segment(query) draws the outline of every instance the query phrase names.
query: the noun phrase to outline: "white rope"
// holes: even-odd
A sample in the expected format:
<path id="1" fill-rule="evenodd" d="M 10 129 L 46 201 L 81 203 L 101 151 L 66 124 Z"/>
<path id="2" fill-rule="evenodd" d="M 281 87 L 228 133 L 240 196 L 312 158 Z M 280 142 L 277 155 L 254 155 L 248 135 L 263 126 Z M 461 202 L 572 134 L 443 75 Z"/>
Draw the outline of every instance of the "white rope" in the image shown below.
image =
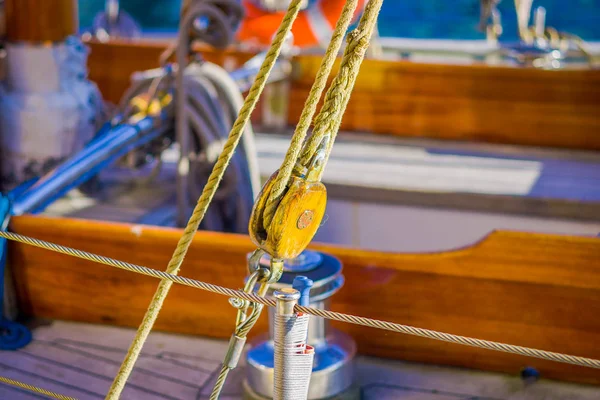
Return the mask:
<path id="1" fill-rule="evenodd" d="M 308 330 L 309 314 L 297 314 L 287 315 L 276 313 L 274 320 L 274 377 L 273 400 L 306 400 L 308 395 L 308 389 L 313 366 L 314 350 L 306 344 Z"/>

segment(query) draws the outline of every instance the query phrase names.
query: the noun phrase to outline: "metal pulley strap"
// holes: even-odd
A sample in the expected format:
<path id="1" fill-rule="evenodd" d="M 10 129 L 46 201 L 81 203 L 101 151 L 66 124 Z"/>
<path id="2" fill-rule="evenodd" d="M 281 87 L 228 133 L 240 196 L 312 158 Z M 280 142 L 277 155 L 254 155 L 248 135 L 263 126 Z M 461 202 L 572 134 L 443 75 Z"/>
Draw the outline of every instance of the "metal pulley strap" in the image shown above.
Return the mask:
<path id="1" fill-rule="evenodd" d="M 264 305 L 260 303 L 246 300 L 234 297 L 230 298 L 230 302 L 238 311 L 236 319 L 236 327 L 233 334 L 230 339 L 229 346 L 220 371 L 210 396 L 210 400 L 216 400 L 219 396 L 229 372 L 237 366 L 244 349 L 247 335 L 253 327 L 260 316 Z M 266 269 L 262 268 L 257 268 L 249 276 L 246 282 L 243 293 L 254 293 L 255 285 L 260 284 L 257 294 L 262 297 L 266 294 L 270 284 L 269 278 L 272 274 Z M 257 264 L 263 254 L 257 254 L 251 262 L 256 261 Z M 248 313 L 250 306 L 252 311 Z"/>

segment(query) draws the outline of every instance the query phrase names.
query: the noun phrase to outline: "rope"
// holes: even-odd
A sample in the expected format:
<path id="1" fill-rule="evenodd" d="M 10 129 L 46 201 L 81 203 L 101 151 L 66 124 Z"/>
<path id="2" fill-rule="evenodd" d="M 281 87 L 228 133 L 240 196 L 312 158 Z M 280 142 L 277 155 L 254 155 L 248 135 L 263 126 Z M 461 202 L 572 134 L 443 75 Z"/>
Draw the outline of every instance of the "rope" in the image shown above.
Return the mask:
<path id="1" fill-rule="evenodd" d="M 268 199 L 265 206 L 263 226 L 268 227 L 272 220 L 276 209 L 279 204 L 290 179 L 295 163 L 299 156 L 304 141 L 317 107 L 319 100 L 326 85 L 328 77 L 332 69 L 343 40 L 345 34 L 351 22 L 359 0 L 347 0 L 340 16 L 338 20 L 330 42 L 328 46 L 317 73 L 315 81 L 312 86 L 306 101 L 283 162 L 275 179 Z"/>
<path id="2" fill-rule="evenodd" d="M 31 385 L 8 378 L 0 376 L 0 383 L 2 383 L 16 387 L 47 396 L 51 398 L 62 400 L 76 400 L 75 398 L 52 392 L 48 390 Z"/>
<path id="3" fill-rule="evenodd" d="M 263 305 L 258 302 L 253 302 L 255 308 L 249 318 L 235 328 L 234 336 L 245 340 L 248 334 L 260 316 L 262 311 Z M 237 365 L 227 365 L 224 363 L 221 369 L 210 396 L 210 400 L 218 400 L 229 372 Z M 266 294 L 267 286 L 263 286 L 263 293 L 264 291 Z M 231 296 L 235 298 L 237 296 Z M 256 296 L 260 298 L 261 296 Z M 236 360 L 235 364 L 237 364 Z"/>
<path id="4" fill-rule="evenodd" d="M 586 367 L 600 369 L 600 360 L 529 348 L 446 333 L 363 317 L 296 305 L 294 310 L 316 316 L 332 320 L 359 325 L 447 342 L 509 353 Z M 0 231 L 0 237 L 41 248 L 103 264 L 172 282 L 226 296 L 242 299 L 272 307 L 276 305 L 275 300 L 254 294 L 227 288 L 212 284 L 125 262 L 33 238 L 13 233 Z"/>
<path id="5" fill-rule="evenodd" d="M 281 168 L 285 175 L 280 171 L 277 178 L 282 175 L 277 187 L 272 189 L 263 212 L 263 226 L 268 229 L 290 177 L 293 168 L 297 161 L 306 166 L 310 161 L 317 151 L 326 135 L 331 135 L 326 151 L 326 162 L 332 149 L 333 143 L 359 72 L 361 64 L 364 58 L 374 31 L 383 0 L 370 0 L 366 6 L 357 28 L 348 35 L 348 45 L 345 50 L 339 70 L 326 94 L 324 103 L 315 121 L 315 126 L 312 134 L 304 143 L 301 150 L 299 144 L 304 138 L 323 88 L 316 87 L 317 81 L 313 87 L 303 111 L 304 121 L 301 115 L 302 130 L 297 128 Z M 328 74 L 332 67 L 323 61 L 318 73 Z M 315 98 L 310 97 L 314 89 Z M 326 77 L 320 77 L 325 81 Z M 341 27 L 340 23 L 336 28 Z M 339 42 L 335 45 L 339 47 Z"/>
<path id="6" fill-rule="evenodd" d="M 223 176 L 226 168 L 233 156 L 236 147 L 253 110 L 266 83 L 269 73 L 274 65 L 292 25 L 301 7 L 302 0 L 293 0 L 290 5 L 284 17 L 271 46 L 252 85 L 241 109 L 207 182 L 179 241 L 166 270 L 169 274 L 176 275 L 179 270 L 194 236 L 203 218 Z M 143 319 L 132 343 L 107 396 L 107 400 L 118 399 L 122 391 L 145 342 L 160 311 L 173 282 L 169 280 L 163 280 L 159 285 Z"/>
<path id="7" fill-rule="evenodd" d="M 338 73 L 326 95 L 326 99 L 316 120 L 313 134 L 305 144 L 300 159 L 301 164 L 306 165 L 317 151 L 326 135 L 331 135 L 326 153 L 327 159 L 332 148 L 337 131 L 337 127 L 341 126 L 341 118 L 346 108 L 368 46 L 376 26 L 377 20 L 383 0 L 370 0 L 366 6 L 358 26 L 348 37 L 348 44 Z"/>

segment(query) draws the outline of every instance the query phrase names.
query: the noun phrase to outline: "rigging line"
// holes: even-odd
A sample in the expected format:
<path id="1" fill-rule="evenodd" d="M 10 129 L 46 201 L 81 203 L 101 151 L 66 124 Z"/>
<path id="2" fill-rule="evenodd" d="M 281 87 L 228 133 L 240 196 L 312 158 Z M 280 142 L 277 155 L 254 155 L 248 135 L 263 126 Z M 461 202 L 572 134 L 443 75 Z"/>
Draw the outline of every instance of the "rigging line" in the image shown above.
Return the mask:
<path id="1" fill-rule="evenodd" d="M 509 353 L 586 367 L 600 369 L 600 360 L 507 344 L 446 333 L 363 317 L 296 305 L 295 311 L 302 312 L 323 318 L 416 336 L 447 342 Z M 231 289 L 208 283 L 125 262 L 83 251 L 25 236 L 9 232 L 0 232 L 0 237 L 41 248 L 103 264 L 157 278 L 165 280 L 230 297 L 238 298 L 262 304 L 271 307 L 275 307 L 276 303 L 274 299 L 264 297 L 238 290 Z"/>
<path id="2" fill-rule="evenodd" d="M 383 0 L 370 0 L 367 4 L 358 26 L 348 37 L 348 44 L 344 56 L 344 61 L 336 77 L 328 90 L 324 104 L 315 122 L 315 129 L 312 136 L 308 138 L 303 148 L 300 158 L 300 163 L 305 164 L 311 159 L 318 149 L 326 134 L 331 135 L 326 152 L 326 163 L 330 153 L 339 127 L 353 88 L 359 73 L 362 62 L 374 31 Z"/>
<path id="3" fill-rule="evenodd" d="M 342 43 L 345 34 L 351 22 L 359 0 L 347 0 L 337 23 L 331 39 L 320 65 L 313 84 L 306 100 L 283 162 L 275 179 L 265 207 L 265 215 L 267 219 L 265 225 L 268 226 L 289 182 L 293 169 L 302 149 L 302 147 L 322 94 Z"/>
<path id="4" fill-rule="evenodd" d="M 328 159 L 338 130 L 340 126 L 347 105 L 375 28 L 383 0 L 370 0 L 366 6 L 357 28 L 348 35 L 348 43 L 343 55 L 339 71 L 326 93 L 324 103 L 316 118 L 312 135 L 302 143 L 302 148 L 291 151 L 291 146 L 296 145 L 294 137 L 282 165 L 282 170 L 292 170 L 297 161 L 306 166 L 319 149 L 326 134 L 331 136 L 325 152 L 325 164 Z M 285 186 L 281 182 L 282 188 L 276 191 L 274 186 L 270 194 L 263 212 L 264 226 L 268 229 L 284 191 Z M 286 186 L 289 180 L 288 175 L 285 181 Z M 308 100 L 305 109 L 309 106 Z M 314 108 L 310 111 L 314 114 Z M 324 64 L 320 67 L 324 68 Z"/>
<path id="5" fill-rule="evenodd" d="M 228 137 L 198 201 L 179 241 L 166 270 L 171 274 L 177 274 L 198 228 L 224 175 L 226 169 L 233 156 L 236 147 L 265 86 L 269 75 L 277 59 L 294 22 L 300 10 L 303 0 L 292 0 L 261 66 Z M 162 280 L 158 286 L 140 326 L 107 396 L 107 400 L 118 399 L 122 391 L 145 342 L 159 314 L 173 282 L 169 280 Z M 195 16 L 188 14 L 182 18 L 182 25 L 191 23 L 190 20 Z M 182 34 L 187 31 L 182 30 Z"/>
<path id="6" fill-rule="evenodd" d="M 76 398 L 67 396 L 60 394 L 38 387 L 25 383 L 11 379 L 6 377 L 0 376 L 0 382 L 5 384 L 23 389 L 36 393 L 44 395 L 55 399 L 62 400 L 77 400 Z"/>

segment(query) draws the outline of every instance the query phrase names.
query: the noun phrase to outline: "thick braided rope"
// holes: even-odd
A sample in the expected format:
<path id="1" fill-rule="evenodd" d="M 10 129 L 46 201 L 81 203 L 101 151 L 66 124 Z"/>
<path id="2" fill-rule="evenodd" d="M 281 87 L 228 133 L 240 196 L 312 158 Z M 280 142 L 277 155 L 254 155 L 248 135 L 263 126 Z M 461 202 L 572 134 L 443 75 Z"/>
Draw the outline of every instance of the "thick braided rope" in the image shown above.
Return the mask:
<path id="1" fill-rule="evenodd" d="M 284 193 L 285 189 L 289 182 L 294 166 L 302 148 L 303 143 L 317 108 L 318 103 L 324 89 L 342 43 L 343 39 L 353 17 L 359 0 L 347 0 L 337 22 L 330 42 L 318 70 L 315 81 L 312 86 L 306 101 L 283 162 L 275 179 L 263 212 L 263 226 L 268 227 L 272 220 L 276 209 Z"/>
<path id="2" fill-rule="evenodd" d="M 458 344 L 505 352 L 564 363 L 593 368 L 600 369 L 600 360 L 529 348 L 445 333 L 389 322 L 308 307 L 296 305 L 295 312 L 301 312 L 328 319 L 411 335 Z M 0 231 L 0 237 L 41 248 L 99 263 L 164 280 L 169 280 L 176 283 L 222 295 L 246 300 L 275 308 L 276 303 L 274 299 L 260 296 L 239 290 L 235 290 L 208 283 L 129 263 L 48 242 L 13 233 Z"/>
<path id="3" fill-rule="evenodd" d="M 331 135 L 329 142 L 332 144 L 334 133 L 332 130 L 334 126 L 341 124 L 342 110 L 345 110 L 345 105 L 350 96 L 349 93 L 353 86 L 352 73 L 356 71 L 356 76 L 360 67 L 361 61 L 368 47 L 368 39 L 358 31 L 356 30 L 348 34 L 348 45 L 339 71 L 330 88 L 327 93 L 325 102 L 319 114 L 316 119 L 313 134 L 309 137 L 304 146 L 300 158 L 301 165 L 307 165 L 320 146 L 322 141 L 327 134 Z"/>
<path id="4" fill-rule="evenodd" d="M 374 31 L 383 0 L 370 0 L 367 4 L 358 26 L 348 37 L 349 42 L 344 55 L 344 60 L 337 75 L 327 93 L 325 101 L 315 123 L 315 128 L 312 135 L 308 139 L 305 144 L 300 157 L 300 163 L 306 165 L 317 151 L 325 135 L 331 135 L 326 153 L 328 159 L 338 129 L 341 124 L 342 118 L 358 75 L 364 57 Z"/>
<path id="5" fill-rule="evenodd" d="M 177 274 L 193 238 L 223 177 L 226 168 L 233 156 L 234 152 L 252 112 L 256 105 L 287 36 L 296 17 L 301 7 L 302 0 L 293 0 L 290 5 L 279 27 L 272 44 L 268 51 L 255 80 L 252 85 L 224 146 L 223 150 L 219 156 L 200 197 L 187 224 L 167 267 L 167 272 L 171 274 Z M 125 358 L 111 386 L 107 399 L 118 399 L 157 317 L 172 285 L 172 281 L 166 280 L 160 283 L 141 323 Z"/>
<path id="6" fill-rule="evenodd" d="M 55 399 L 64 400 L 76 400 L 75 398 L 63 395 L 41 388 L 28 384 L 21 382 L 8 378 L 0 376 L 0 383 L 2 383 L 23 389 L 27 390 L 31 392 L 44 395 Z"/>

